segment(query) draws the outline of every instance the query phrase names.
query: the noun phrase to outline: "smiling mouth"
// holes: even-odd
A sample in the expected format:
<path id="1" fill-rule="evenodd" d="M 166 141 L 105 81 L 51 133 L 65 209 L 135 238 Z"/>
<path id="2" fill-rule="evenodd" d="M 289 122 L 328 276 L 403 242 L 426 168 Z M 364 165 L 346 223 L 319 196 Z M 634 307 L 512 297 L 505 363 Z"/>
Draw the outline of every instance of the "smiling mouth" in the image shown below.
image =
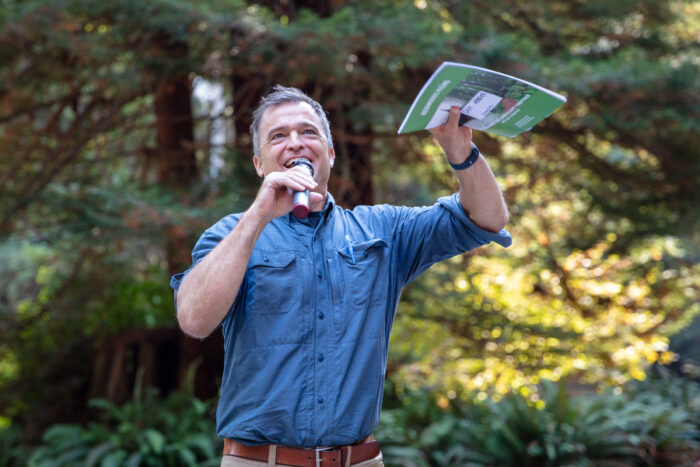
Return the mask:
<path id="1" fill-rule="evenodd" d="M 309 162 L 308 159 L 304 158 L 294 158 L 290 160 L 284 165 L 285 168 L 289 168 L 293 167 L 296 162 L 300 160 L 305 160 Z"/>

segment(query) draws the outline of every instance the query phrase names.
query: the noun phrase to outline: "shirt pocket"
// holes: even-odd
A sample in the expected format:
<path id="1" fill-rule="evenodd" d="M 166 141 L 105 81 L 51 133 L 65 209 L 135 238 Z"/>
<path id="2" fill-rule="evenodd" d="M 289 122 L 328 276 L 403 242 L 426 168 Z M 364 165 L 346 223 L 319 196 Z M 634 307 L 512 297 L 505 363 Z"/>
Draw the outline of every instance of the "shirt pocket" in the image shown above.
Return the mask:
<path id="1" fill-rule="evenodd" d="M 296 301 L 298 292 L 295 279 L 297 264 L 295 250 L 271 250 L 264 252 L 249 264 L 249 292 L 248 313 L 257 315 L 266 314 L 276 314 L 287 313 Z"/>
<path id="2" fill-rule="evenodd" d="M 370 304 L 382 301 L 386 293 L 380 292 L 386 286 L 387 277 L 380 277 L 385 262 L 385 255 L 388 245 L 383 239 L 374 239 L 363 242 L 351 244 L 344 248 L 338 250 L 343 279 L 343 292 L 346 305 L 357 308 L 367 308 Z"/>

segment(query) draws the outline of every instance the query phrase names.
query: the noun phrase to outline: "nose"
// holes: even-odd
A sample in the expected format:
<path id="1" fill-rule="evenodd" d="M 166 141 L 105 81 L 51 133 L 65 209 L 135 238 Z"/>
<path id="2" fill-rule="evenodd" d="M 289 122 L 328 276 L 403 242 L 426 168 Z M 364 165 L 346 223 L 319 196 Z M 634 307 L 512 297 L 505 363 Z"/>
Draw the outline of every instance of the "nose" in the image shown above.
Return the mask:
<path id="1" fill-rule="evenodd" d="M 303 140 L 300 136 L 297 131 L 291 131 L 288 141 L 288 148 L 293 151 L 297 151 L 303 147 Z"/>

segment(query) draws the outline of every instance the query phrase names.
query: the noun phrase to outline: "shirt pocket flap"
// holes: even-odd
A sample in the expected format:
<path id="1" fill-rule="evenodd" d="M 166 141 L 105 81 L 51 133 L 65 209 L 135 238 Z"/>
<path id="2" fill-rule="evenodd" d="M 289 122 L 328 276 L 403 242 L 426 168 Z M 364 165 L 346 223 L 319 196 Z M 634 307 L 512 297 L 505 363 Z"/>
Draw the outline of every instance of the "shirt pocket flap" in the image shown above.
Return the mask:
<path id="1" fill-rule="evenodd" d="M 251 261 L 250 268 L 260 267 L 277 268 L 286 268 L 295 260 L 296 256 L 294 251 L 286 251 L 270 251 L 264 252 L 260 257 L 253 261 Z"/>
<path id="2" fill-rule="evenodd" d="M 387 248 L 388 244 L 384 239 L 372 239 L 367 241 L 352 244 L 338 250 L 340 255 L 349 261 L 354 262 L 356 258 L 358 259 L 364 256 L 366 257 L 373 248 Z M 351 247 L 353 251 L 349 251 Z"/>
<path id="3" fill-rule="evenodd" d="M 257 315 L 286 313 L 298 304 L 299 288 L 296 281 L 297 264 L 296 259 L 296 250 L 264 250 L 252 257 L 248 271 L 246 308 L 249 315 Z"/>

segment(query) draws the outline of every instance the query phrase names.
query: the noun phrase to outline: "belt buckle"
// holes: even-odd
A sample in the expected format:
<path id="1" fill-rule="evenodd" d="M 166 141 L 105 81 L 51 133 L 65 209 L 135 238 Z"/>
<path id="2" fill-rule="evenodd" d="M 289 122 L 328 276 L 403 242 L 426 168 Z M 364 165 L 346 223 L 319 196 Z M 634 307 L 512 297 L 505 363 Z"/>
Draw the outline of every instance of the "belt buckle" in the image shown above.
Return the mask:
<path id="1" fill-rule="evenodd" d="M 315 463 L 316 467 L 321 467 L 322 459 L 320 455 L 321 452 L 326 452 L 334 450 L 334 448 L 332 447 L 316 447 L 315 449 L 314 447 L 315 453 Z M 342 458 L 342 450 L 341 452 L 341 460 Z"/>
<path id="2" fill-rule="evenodd" d="M 331 449 L 327 447 L 316 447 L 315 450 L 315 459 L 316 467 L 321 467 L 322 459 L 320 455 L 321 451 L 322 453 Z"/>

